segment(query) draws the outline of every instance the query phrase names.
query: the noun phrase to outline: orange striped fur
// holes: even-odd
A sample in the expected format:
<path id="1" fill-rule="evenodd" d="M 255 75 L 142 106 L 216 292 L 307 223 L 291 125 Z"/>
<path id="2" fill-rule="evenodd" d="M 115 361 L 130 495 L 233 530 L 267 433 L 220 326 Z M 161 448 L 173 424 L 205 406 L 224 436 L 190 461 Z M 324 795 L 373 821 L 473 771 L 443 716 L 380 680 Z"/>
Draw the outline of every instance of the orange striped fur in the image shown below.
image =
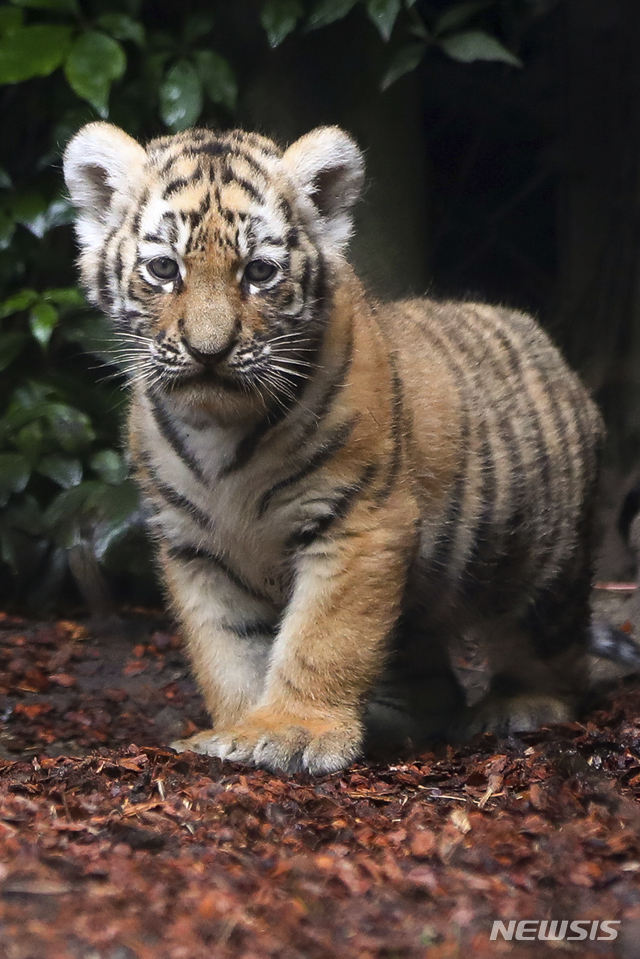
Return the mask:
<path id="1" fill-rule="evenodd" d="M 510 732 L 573 716 L 584 691 L 593 494 L 602 426 L 594 404 L 542 330 L 528 317 L 506 309 L 422 299 L 382 305 L 369 299 L 343 256 L 351 225 L 349 212 L 363 180 L 363 156 L 348 135 L 336 128 L 317 129 L 284 151 L 257 134 L 195 130 L 151 142 L 145 149 L 112 125 L 89 124 L 69 143 L 64 174 L 78 213 L 81 275 L 89 295 L 121 332 L 131 390 L 129 444 L 164 576 L 214 727 L 176 746 L 275 769 L 323 772 L 342 768 L 368 747 L 396 749 L 437 736 L 491 729 Z M 448 659 L 450 638 L 471 631 L 483 638 L 495 669 L 490 693 L 479 705 L 469 710 Z"/>

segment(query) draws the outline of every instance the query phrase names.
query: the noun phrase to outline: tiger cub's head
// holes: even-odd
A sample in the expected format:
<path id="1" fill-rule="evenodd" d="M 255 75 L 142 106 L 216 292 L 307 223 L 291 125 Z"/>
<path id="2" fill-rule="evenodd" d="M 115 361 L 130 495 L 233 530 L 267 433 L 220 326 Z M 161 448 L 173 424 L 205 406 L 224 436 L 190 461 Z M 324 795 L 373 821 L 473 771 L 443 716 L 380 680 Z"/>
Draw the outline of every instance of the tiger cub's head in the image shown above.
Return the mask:
<path id="1" fill-rule="evenodd" d="M 128 368 L 132 379 L 154 390 L 169 391 L 189 402 L 231 410 L 290 397 L 305 375 L 318 343 L 332 280 L 352 228 L 349 209 L 358 196 L 363 177 L 363 156 L 348 135 L 334 126 L 315 129 L 283 152 L 268 139 L 252 133 L 193 130 L 151 141 L 146 149 L 117 127 L 101 122 L 84 126 L 69 143 L 64 158 L 64 178 L 78 212 L 77 223 L 82 279 L 91 301 L 112 317 L 128 346 Z"/>

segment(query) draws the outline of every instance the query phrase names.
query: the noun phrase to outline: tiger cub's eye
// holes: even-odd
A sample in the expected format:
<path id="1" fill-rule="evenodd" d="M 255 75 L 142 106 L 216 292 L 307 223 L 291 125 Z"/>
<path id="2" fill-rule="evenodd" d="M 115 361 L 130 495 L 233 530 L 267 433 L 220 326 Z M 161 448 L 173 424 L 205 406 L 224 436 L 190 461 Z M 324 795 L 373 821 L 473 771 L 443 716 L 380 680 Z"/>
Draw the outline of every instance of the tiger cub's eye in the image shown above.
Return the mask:
<path id="1" fill-rule="evenodd" d="M 154 278 L 164 283 L 175 280 L 179 274 L 179 267 L 177 262 L 172 258 L 165 256 L 159 256 L 147 262 L 147 269 Z"/>
<path id="2" fill-rule="evenodd" d="M 244 276 L 249 282 L 258 284 L 267 282 L 274 277 L 279 268 L 272 262 L 259 258 L 251 261 L 245 266 Z"/>

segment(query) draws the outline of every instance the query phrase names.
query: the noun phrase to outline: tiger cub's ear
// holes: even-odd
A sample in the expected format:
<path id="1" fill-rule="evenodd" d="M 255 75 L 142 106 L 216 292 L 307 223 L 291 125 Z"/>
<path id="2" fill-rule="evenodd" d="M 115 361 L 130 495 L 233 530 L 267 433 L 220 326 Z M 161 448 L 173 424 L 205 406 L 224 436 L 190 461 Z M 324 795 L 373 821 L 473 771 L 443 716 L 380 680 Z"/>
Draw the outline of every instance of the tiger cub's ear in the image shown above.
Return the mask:
<path id="1" fill-rule="evenodd" d="M 364 161 L 362 153 L 350 136 L 338 127 L 320 127 L 303 136 L 289 147 L 283 158 L 289 172 L 320 215 L 320 231 L 330 248 L 339 250 L 347 243 L 352 231 L 352 220 L 349 209 L 359 197 L 364 177 Z"/>
<path id="2" fill-rule="evenodd" d="M 134 139 L 114 125 L 102 122 L 94 122 L 83 127 L 70 141 L 65 151 L 63 165 L 65 181 L 73 203 L 78 208 L 80 215 L 77 222 L 78 237 L 82 245 L 90 246 L 101 241 L 107 231 L 108 216 L 115 192 L 130 197 L 138 184 L 146 158 L 145 150 Z"/>

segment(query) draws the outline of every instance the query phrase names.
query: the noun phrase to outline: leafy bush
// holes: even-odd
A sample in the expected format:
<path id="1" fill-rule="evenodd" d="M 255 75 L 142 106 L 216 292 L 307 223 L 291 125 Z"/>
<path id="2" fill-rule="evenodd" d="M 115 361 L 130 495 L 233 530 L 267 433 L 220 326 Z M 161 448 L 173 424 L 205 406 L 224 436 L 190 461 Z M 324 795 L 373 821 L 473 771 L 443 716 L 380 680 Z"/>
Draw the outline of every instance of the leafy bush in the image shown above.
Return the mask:
<path id="1" fill-rule="evenodd" d="M 141 520 L 136 493 L 129 479 L 119 437 L 124 391 L 114 358 L 116 349 L 105 322 L 89 309 L 74 285 L 71 211 L 60 177 L 60 152 L 72 133 L 88 120 L 108 117 L 134 135 L 144 137 L 201 123 L 232 125 L 238 97 L 240 63 L 233 63 L 227 50 L 242 49 L 242 38 L 224 0 L 162 0 L 144 5 L 142 0 L 14 0 L 0 4 L 0 115 L 6 133 L 0 144 L 0 366 L 0 587 L 3 593 L 41 608 L 51 604 L 70 583 L 69 565 L 86 599 L 97 604 L 100 594 L 98 565 L 117 578 L 142 582 L 149 558 L 140 536 Z M 459 60 L 494 59 L 517 65 L 517 59 L 491 34 L 476 26 L 496 0 L 450 4 L 437 16 L 426 18 L 416 0 L 265 0 L 256 8 L 266 43 L 275 48 L 297 31 L 322 28 L 351 14 L 370 18 L 385 43 L 394 32 L 394 51 L 380 80 L 383 88 L 416 66 L 427 49 L 436 48 Z"/>

